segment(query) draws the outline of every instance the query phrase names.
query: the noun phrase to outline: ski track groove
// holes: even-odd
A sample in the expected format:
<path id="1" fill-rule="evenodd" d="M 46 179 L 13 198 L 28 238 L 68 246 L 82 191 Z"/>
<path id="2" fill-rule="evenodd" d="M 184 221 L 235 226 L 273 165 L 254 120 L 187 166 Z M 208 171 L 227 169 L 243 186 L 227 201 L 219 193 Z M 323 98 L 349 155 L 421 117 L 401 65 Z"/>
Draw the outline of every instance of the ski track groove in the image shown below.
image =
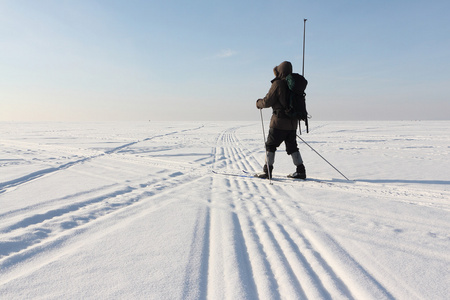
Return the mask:
<path id="1" fill-rule="evenodd" d="M 282 298 L 288 297 L 290 295 L 294 296 L 294 298 L 305 299 L 306 295 L 301 285 L 299 280 L 286 256 L 286 250 L 281 246 L 279 238 L 275 234 L 270 225 L 265 220 L 272 213 L 264 207 L 260 208 L 257 203 L 250 203 L 256 206 L 252 209 L 259 215 L 264 216 L 261 218 L 254 218 L 255 229 L 262 242 L 262 246 L 267 256 L 266 258 L 272 267 L 274 276 L 276 281 L 281 283 L 279 292 Z"/>
<path id="2" fill-rule="evenodd" d="M 78 248 L 82 248 L 85 243 L 84 239 L 79 239 L 73 242 L 68 245 L 68 241 L 78 236 L 91 229 L 95 225 L 103 228 L 95 234 L 96 238 L 100 238 L 109 234 L 119 228 L 121 228 L 127 223 L 133 222 L 134 217 L 151 214 L 174 202 L 176 200 L 164 198 L 164 195 L 172 193 L 179 189 L 203 179 L 203 177 L 193 178 L 190 175 L 190 180 L 185 182 L 175 183 L 173 188 L 165 189 L 163 188 L 160 193 L 155 194 L 145 199 L 145 201 L 140 201 L 131 206 L 127 207 L 128 211 L 123 209 L 114 211 L 113 213 L 105 215 L 101 218 L 95 219 L 91 222 L 82 226 L 78 226 L 65 231 L 63 233 L 51 236 L 44 241 L 17 253 L 4 258 L 0 259 L 0 270 L 5 273 L 10 273 L 4 281 L 0 280 L 0 286 L 17 278 L 33 272 L 55 261 Z M 23 267 L 23 263 L 31 259 L 35 261 L 31 268 Z M 133 217 L 130 218 L 130 212 Z"/>
<path id="3" fill-rule="evenodd" d="M 226 186 L 230 185 L 229 179 L 213 177 L 211 199 L 211 203 L 216 209 L 212 210 L 211 215 L 211 250 L 209 258 L 208 283 L 207 298 L 216 299 L 224 297 L 230 299 L 253 299 L 257 297 L 257 292 L 255 287 L 254 276 L 249 259 L 247 247 L 243 234 L 241 221 L 236 213 L 232 211 L 235 206 L 233 202 L 227 204 L 217 200 L 216 197 L 224 192 L 216 192 L 215 189 L 219 190 L 224 181 Z M 224 156 L 232 154 L 226 146 L 229 142 L 229 130 L 222 131 L 216 140 L 216 147 L 212 150 L 213 156 L 212 166 L 217 168 L 219 166 L 226 167 L 230 162 Z"/>
<path id="4" fill-rule="evenodd" d="M 146 138 L 141 141 L 140 140 L 125 144 L 103 152 L 103 153 L 93 155 L 76 160 L 60 165 L 56 167 L 47 168 L 33 172 L 24 176 L 19 177 L 5 182 L 0 182 L 0 194 L 7 192 L 7 191 L 18 187 L 47 175 L 50 175 L 56 172 L 67 169 L 73 166 L 93 160 L 93 159 L 119 152 L 123 149 L 134 145 L 139 143 L 151 140 L 157 138 L 164 137 L 172 135 L 189 131 L 193 131 L 198 130 L 204 127 L 204 125 L 201 126 L 162 134 Z"/>
<path id="5" fill-rule="evenodd" d="M 313 226 L 311 229 L 304 231 L 309 233 L 308 236 L 303 233 L 297 232 L 303 236 L 308 243 L 314 247 L 315 251 L 323 258 L 322 262 L 325 262 L 324 269 L 332 270 L 335 275 L 334 278 L 342 278 L 343 281 L 338 282 L 335 284 L 344 283 L 343 291 L 347 290 L 350 291 L 350 295 L 346 294 L 349 298 L 354 297 L 357 299 L 361 298 L 370 298 L 377 294 L 376 299 L 395 299 L 379 281 L 375 278 L 362 266 L 315 222 L 309 214 L 298 206 L 295 214 L 298 219 L 300 214 L 303 220 L 308 220 L 309 227 Z M 289 209 L 285 209 L 282 205 L 283 201 L 273 201 L 273 207 L 267 206 L 275 218 L 281 220 L 287 224 L 291 223 L 294 218 L 288 215 Z M 272 187 L 267 190 L 275 197 L 282 198 L 287 195 L 283 190 L 279 190 Z M 360 282 L 365 282 L 360 288 Z M 329 248 L 334 248 L 333 251 L 329 251 Z"/>
<path id="6" fill-rule="evenodd" d="M 209 207 L 206 207 L 206 209 L 198 212 L 194 232 L 194 237 L 190 249 L 189 255 L 190 259 L 187 267 L 186 268 L 184 284 L 182 294 L 182 299 L 206 299 L 207 295 L 208 284 L 207 277 L 209 265 L 210 247 L 211 212 Z M 196 273 L 198 269 L 200 273 Z"/>
<path id="7" fill-rule="evenodd" d="M 263 220 L 253 220 L 247 216 L 242 217 L 232 213 L 238 220 L 243 218 L 243 222 L 235 221 L 235 224 L 239 223 L 242 232 L 237 238 L 243 239 L 242 244 L 248 244 L 244 250 L 252 249 L 258 253 L 264 253 L 265 260 L 256 259 L 256 262 L 254 257 L 261 257 L 258 255 L 253 255 L 249 254 L 250 265 L 253 269 L 257 269 L 264 274 L 270 274 L 271 279 L 262 283 L 255 282 L 255 287 L 259 287 L 260 294 L 275 296 L 275 298 L 283 298 L 291 296 L 301 299 L 311 298 L 312 299 L 329 299 L 330 297 L 326 290 L 322 287 L 317 275 L 311 276 L 309 264 L 299 251 L 294 249 L 299 247 L 293 245 L 292 239 L 286 239 L 287 233 L 282 231 L 279 227 L 269 224 Z M 231 147 L 232 144 L 236 145 L 237 141 L 233 131 L 223 133 L 219 141 L 223 143 L 222 148 L 225 156 L 230 158 L 229 166 L 238 165 L 238 169 L 243 168 L 247 169 L 250 165 L 245 156 L 240 154 L 237 147 Z M 237 206 L 236 200 L 240 195 L 235 191 L 249 190 L 249 186 L 242 187 L 239 180 L 232 180 L 228 179 L 228 185 L 232 194 L 232 207 Z M 268 219 L 275 216 L 267 205 L 261 212 L 258 207 L 256 215 L 263 215 L 269 213 Z M 308 287 L 306 291 L 300 282 L 300 278 L 306 278 L 304 285 Z M 268 286 L 273 288 L 268 290 L 262 288 Z M 281 282 L 285 283 L 281 285 L 277 283 Z"/>
<path id="8" fill-rule="evenodd" d="M 95 194 L 111 188 L 117 185 L 116 183 L 108 185 L 107 185 L 96 188 L 90 190 L 79 192 L 62 197 L 45 201 L 40 202 L 40 203 L 22 207 L 22 208 L 14 210 L 9 211 L 2 214 L 0 214 L 0 218 L 3 218 L 7 216 L 12 217 L 20 213 L 26 213 L 29 211 L 35 210 L 40 208 L 41 207 L 49 205 L 60 202 L 63 200 L 72 199 L 83 196 L 91 194 Z M 1 233 L 1 228 L 0 231 Z"/>
<path id="9" fill-rule="evenodd" d="M 252 187 L 246 183 L 244 187 L 240 186 L 241 180 L 231 178 L 226 176 L 232 195 L 232 204 L 243 195 L 235 191 L 247 190 L 250 195 L 265 193 L 271 194 L 272 198 L 261 198 L 258 202 L 247 198 L 243 206 L 253 205 L 253 208 L 245 208 L 241 210 L 249 214 L 246 216 L 237 216 L 238 219 L 248 220 L 240 222 L 242 229 L 242 243 L 250 245 L 245 247 L 246 251 L 252 250 L 255 255 L 264 254 L 265 261 L 255 260 L 251 251 L 248 259 L 253 269 L 257 269 L 274 277 L 263 283 L 255 282 L 255 286 L 259 287 L 260 293 L 279 296 L 279 298 L 318 299 L 328 299 L 335 298 L 350 299 L 376 295 L 383 299 L 393 299 L 392 295 L 342 248 L 325 233 L 310 239 L 293 227 L 279 224 L 267 220 L 279 220 L 284 224 L 292 224 L 294 218 L 288 215 L 289 207 L 285 207 L 276 200 L 287 196 L 280 188 L 272 186 L 267 187 L 267 182 L 253 183 Z M 248 156 L 242 154 L 242 149 L 230 145 L 239 145 L 233 129 L 222 134 L 218 141 L 222 144 L 220 148 L 223 153 L 230 160 L 222 167 L 228 169 L 250 169 L 251 167 Z M 314 241 L 319 239 L 327 245 L 331 242 L 341 255 L 336 256 L 323 254 L 324 248 Z M 364 284 L 370 284 L 369 291 L 365 291 L 360 285 L 357 277 L 347 281 L 347 273 L 355 273 L 363 277 Z M 300 210 L 301 214 L 306 216 L 314 228 L 311 232 L 324 232 L 311 218 L 306 212 Z M 263 291 L 261 287 L 265 285 L 275 287 L 275 291 Z M 352 263 L 343 270 L 341 259 Z"/>
<path id="10" fill-rule="evenodd" d="M 247 211 L 246 216 L 242 217 L 243 221 L 243 233 L 248 247 L 251 264 L 255 274 L 260 274 L 259 279 L 255 283 L 258 294 L 264 296 L 260 298 L 275 299 L 280 299 L 279 288 L 278 282 L 275 279 L 272 266 L 267 259 L 267 254 L 265 251 L 261 238 L 256 229 L 256 225 L 252 219 L 253 218 L 248 217 L 249 213 Z"/>
<path id="11" fill-rule="evenodd" d="M 184 175 L 180 174 L 170 174 L 161 181 L 147 181 L 131 186 L 120 187 L 116 191 L 112 192 L 86 200 L 77 202 L 30 216 L 18 222 L 9 225 L 0 229 L 0 233 L 2 233 L 7 241 L 0 241 L 0 269 L 9 268 L 23 260 L 17 257 L 31 258 L 36 253 L 40 253 L 35 249 L 41 249 L 47 247 L 46 244 L 50 245 L 62 237 L 70 236 L 70 233 L 79 228 L 84 227 L 113 213 L 130 207 L 137 203 L 144 201 L 151 201 L 153 197 L 159 196 L 161 192 L 166 193 L 179 188 L 190 184 L 199 179 L 189 174 Z M 159 202 L 154 205 L 159 206 Z"/>
<path id="12" fill-rule="evenodd" d="M 276 218 L 280 220 L 280 223 L 274 224 L 274 231 L 278 231 L 280 236 L 284 236 L 284 239 L 289 242 L 289 246 L 295 254 L 293 257 L 298 259 L 299 261 L 292 260 L 292 264 L 298 264 L 300 268 L 305 268 L 305 274 L 302 274 L 300 278 L 308 278 L 315 279 L 307 284 L 312 285 L 317 285 L 316 289 L 319 294 L 311 299 L 319 298 L 322 299 L 330 299 L 330 294 L 332 294 L 334 299 L 341 297 L 348 299 L 353 299 L 352 295 L 345 284 L 338 277 L 328 263 L 322 257 L 319 249 L 314 248 L 301 232 L 291 226 L 280 224 L 285 222 L 288 224 L 293 222 L 294 218 L 288 216 L 284 214 L 286 210 L 277 205 L 278 201 L 274 199 L 272 205 L 264 204 L 270 219 Z M 275 208 L 271 207 L 273 205 Z"/>
<path id="13" fill-rule="evenodd" d="M 187 185 L 198 178 L 180 173 L 173 173 L 162 179 L 141 182 L 133 185 L 114 184 L 83 192 L 63 197 L 65 199 L 73 198 L 73 202 L 58 208 L 53 208 L 46 211 L 36 212 L 50 203 L 58 202 L 62 199 L 56 199 L 23 208 L 15 211 L 2 214 L 1 217 L 13 217 L 19 213 L 31 212 L 35 214 L 0 228 L 0 232 L 6 240 L 0 241 L 0 269 L 11 268 L 16 264 L 39 253 L 39 249 L 53 247 L 65 236 L 70 232 L 75 230 L 114 212 L 128 207 L 141 200 L 158 195 L 160 190 L 166 192 L 174 188 L 178 188 L 180 184 Z M 87 162 L 106 154 L 110 156 L 125 148 L 141 142 L 137 141 L 111 149 L 101 154 L 87 157 L 64 164 L 58 167 L 41 170 L 0 184 L 0 193 L 18 188 L 22 185 L 61 170 L 65 170 L 75 165 Z M 147 141 L 156 138 L 199 129 L 204 126 L 172 132 L 147 138 L 141 141 Z M 76 199 L 85 197 L 103 190 L 110 190 L 112 187 L 114 191 L 107 191 L 101 195 L 93 196 L 85 200 L 77 201 Z M 185 179 L 180 181 L 179 175 Z"/>
<path id="14" fill-rule="evenodd" d="M 359 195 L 363 194 L 378 197 L 385 197 L 396 201 L 408 203 L 412 205 L 417 205 L 450 211 L 450 204 L 447 202 L 450 197 L 450 192 L 438 191 L 425 191 L 417 189 L 408 188 L 404 188 L 397 186 L 391 186 L 387 189 L 384 185 L 370 182 L 363 179 L 357 179 L 352 181 L 348 181 L 341 179 L 326 180 L 319 182 L 315 185 L 311 185 L 310 182 L 292 182 L 294 180 L 282 178 L 281 180 L 277 178 L 273 182 L 280 184 L 292 186 L 300 185 L 315 189 L 332 189 L 337 191 L 355 194 Z M 255 158 L 251 151 L 246 148 L 243 154 L 243 149 L 235 145 L 243 146 L 235 134 L 237 128 L 233 128 L 229 134 L 231 143 L 234 146 L 233 150 L 238 154 L 233 155 L 233 159 L 240 165 L 240 169 L 232 168 L 234 170 L 240 171 L 245 170 L 251 173 L 262 168 L 262 163 Z M 427 199 L 440 200 L 438 205 L 435 200 L 433 205 L 426 201 L 420 201 L 410 202 L 413 199 Z"/>
<path id="15" fill-rule="evenodd" d="M 387 189 L 386 186 L 375 183 L 365 182 L 362 180 L 347 181 L 334 179 L 332 180 L 321 180 L 314 185 L 311 185 L 309 181 L 301 181 L 295 182 L 290 179 L 280 178 L 276 178 L 273 182 L 277 184 L 295 187 L 297 186 L 302 187 L 306 186 L 312 189 L 324 189 L 358 195 L 365 195 L 379 198 L 382 197 L 395 201 L 437 209 L 449 211 L 450 209 L 450 205 L 447 199 L 450 199 L 450 192 L 440 191 L 425 191 L 408 187 L 409 188 L 404 188 L 397 186 L 390 186 Z M 424 199 L 434 199 L 433 205 Z M 414 198 L 419 200 L 415 201 L 412 201 Z M 436 200 L 440 200 L 438 205 Z"/>
<path id="16" fill-rule="evenodd" d="M 268 294 L 274 296 L 275 291 L 278 297 L 294 296 L 296 298 L 305 299 L 306 295 L 302 288 L 283 251 L 268 224 L 263 221 L 254 221 L 250 219 L 248 222 L 243 222 L 244 225 L 254 224 L 253 232 L 259 237 L 257 240 L 242 242 L 252 245 L 251 249 L 259 249 L 258 253 L 265 253 L 266 258 L 265 262 L 253 263 L 253 268 L 263 269 L 264 274 L 271 274 L 272 279 L 269 280 L 269 286 L 276 287 L 274 291 L 262 291 L 261 287 L 266 286 L 267 282 L 259 284 L 255 282 L 255 286 L 259 286 L 260 293 Z M 235 147 L 231 147 L 232 144 L 236 145 L 236 140 L 232 131 L 224 134 L 222 140 L 224 144 L 229 143 L 224 152 L 231 160 L 230 165 L 238 164 L 238 168 L 246 167 L 246 163 L 242 162 L 243 156 L 239 155 Z M 240 189 L 233 188 L 233 185 L 239 185 L 238 181 L 228 181 L 231 188 L 232 194 L 237 193 L 235 191 Z M 255 234 L 251 234 L 252 228 L 245 228 L 241 230 L 247 233 L 246 236 L 255 237 Z M 232 198 L 233 204 L 239 195 L 233 195 Z M 283 282 L 283 285 L 274 284 L 278 282 Z M 259 242 L 261 246 L 255 247 Z M 255 260 L 250 258 L 250 262 Z M 228 148 L 233 150 L 227 151 Z"/>

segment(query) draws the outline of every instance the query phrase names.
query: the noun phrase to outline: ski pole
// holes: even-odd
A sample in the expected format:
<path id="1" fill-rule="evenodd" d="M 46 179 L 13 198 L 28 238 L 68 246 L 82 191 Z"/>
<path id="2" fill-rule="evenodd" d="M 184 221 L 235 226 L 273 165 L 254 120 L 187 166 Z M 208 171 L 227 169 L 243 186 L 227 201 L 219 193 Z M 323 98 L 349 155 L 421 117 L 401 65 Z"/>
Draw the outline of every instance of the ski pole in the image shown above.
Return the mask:
<path id="1" fill-rule="evenodd" d="M 268 159 L 268 154 L 267 147 L 266 150 L 266 165 L 268 173 L 269 181 L 270 184 L 272 184 L 272 175 L 269 168 Z M 264 142 L 264 146 L 266 147 L 266 138 L 263 119 L 262 109 L 260 109 L 260 115 L 261 119 L 262 127 Z"/>
<path id="2" fill-rule="evenodd" d="M 320 154 L 311 146 L 304 140 L 298 135 L 296 136 L 299 138 L 310 148 L 326 162 L 332 167 L 341 175 L 347 180 L 350 181 L 352 180 L 349 179 L 341 172 L 327 160 Z"/>

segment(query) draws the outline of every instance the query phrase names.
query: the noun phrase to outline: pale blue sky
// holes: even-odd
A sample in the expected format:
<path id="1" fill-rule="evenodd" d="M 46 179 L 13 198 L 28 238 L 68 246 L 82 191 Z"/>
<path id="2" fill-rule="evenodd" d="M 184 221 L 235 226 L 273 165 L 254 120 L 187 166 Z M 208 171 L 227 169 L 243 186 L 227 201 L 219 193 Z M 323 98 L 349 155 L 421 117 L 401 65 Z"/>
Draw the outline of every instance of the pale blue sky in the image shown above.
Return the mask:
<path id="1" fill-rule="evenodd" d="M 450 17 L 450 0 L 424 1 L 281 1 L 269 0 L 247 1 L 243 0 L 211 1 L 120 1 L 0 0 L 0 121 L 46 121 L 173 120 L 259 120 L 259 113 L 255 106 L 256 99 L 263 97 L 269 90 L 273 67 L 285 60 L 292 61 L 295 71 L 301 73 L 303 27 L 303 19 L 307 17 L 305 77 L 310 81 L 307 91 L 307 106 L 314 120 L 371 120 L 450 119 Z"/>

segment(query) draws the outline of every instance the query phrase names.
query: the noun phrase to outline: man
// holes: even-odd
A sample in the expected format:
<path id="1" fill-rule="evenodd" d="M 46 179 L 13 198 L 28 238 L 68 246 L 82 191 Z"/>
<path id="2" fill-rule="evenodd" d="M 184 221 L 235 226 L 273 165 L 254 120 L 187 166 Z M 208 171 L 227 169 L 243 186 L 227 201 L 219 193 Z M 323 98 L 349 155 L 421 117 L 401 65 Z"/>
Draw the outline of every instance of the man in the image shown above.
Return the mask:
<path id="1" fill-rule="evenodd" d="M 291 155 L 293 162 L 296 167 L 296 171 L 288 176 L 293 178 L 306 179 L 306 173 L 302 158 L 299 151 L 296 139 L 296 133 L 298 124 L 297 120 L 288 117 L 283 113 L 287 104 L 287 98 L 289 94 L 289 89 L 285 78 L 292 73 L 292 63 L 285 61 L 273 69 L 275 77 L 272 81 L 271 89 L 263 99 L 258 99 L 256 103 L 257 108 L 260 109 L 272 107 L 273 111 L 270 123 L 270 128 L 266 144 L 266 162 L 262 172 L 254 175 L 261 178 L 271 178 L 275 156 L 275 152 L 283 141 L 286 146 L 287 155 Z"/>

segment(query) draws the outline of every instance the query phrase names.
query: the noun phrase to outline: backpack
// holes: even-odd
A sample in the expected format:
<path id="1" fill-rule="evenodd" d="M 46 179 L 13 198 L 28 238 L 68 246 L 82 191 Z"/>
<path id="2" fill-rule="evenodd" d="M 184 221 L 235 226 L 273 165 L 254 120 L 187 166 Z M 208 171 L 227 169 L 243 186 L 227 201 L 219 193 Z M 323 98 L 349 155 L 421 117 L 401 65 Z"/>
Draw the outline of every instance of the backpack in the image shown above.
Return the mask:
<path id="1" fill-rule="evenodd" d="M 287 117 L 294 120 L 304 120 L 307 131 L 309 133 L 308 122 L 308 113 L 306 109 L 305 94 L 305 90 L 308 82 L 303 76 L 297 73 L 293 73 L 286 76 L 286 81 L 289 88 L 289 92 L 287 102 L 286 100 L 287 105 L 284 112 Z"/>

